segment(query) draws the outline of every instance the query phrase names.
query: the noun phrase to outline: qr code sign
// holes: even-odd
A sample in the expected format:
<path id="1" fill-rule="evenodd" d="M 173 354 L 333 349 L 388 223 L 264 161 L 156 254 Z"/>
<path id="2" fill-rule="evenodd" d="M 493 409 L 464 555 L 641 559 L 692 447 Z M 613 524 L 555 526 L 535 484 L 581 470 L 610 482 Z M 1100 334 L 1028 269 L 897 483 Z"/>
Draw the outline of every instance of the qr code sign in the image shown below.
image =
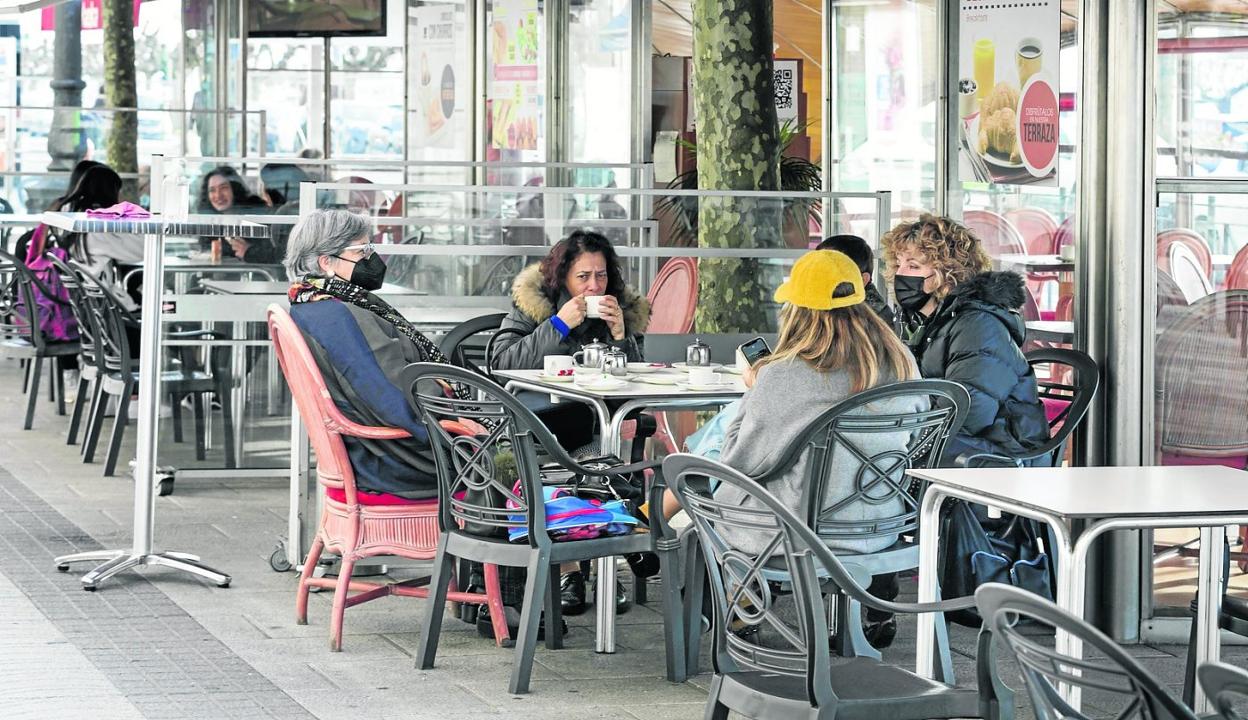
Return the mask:
<path id="1" fill-rule="evenodd" d="M 774 75 L 775 97 L 777 110 L 791 110 L 794 106 L 794 71 L 789 68 L 775 68 Z"/>

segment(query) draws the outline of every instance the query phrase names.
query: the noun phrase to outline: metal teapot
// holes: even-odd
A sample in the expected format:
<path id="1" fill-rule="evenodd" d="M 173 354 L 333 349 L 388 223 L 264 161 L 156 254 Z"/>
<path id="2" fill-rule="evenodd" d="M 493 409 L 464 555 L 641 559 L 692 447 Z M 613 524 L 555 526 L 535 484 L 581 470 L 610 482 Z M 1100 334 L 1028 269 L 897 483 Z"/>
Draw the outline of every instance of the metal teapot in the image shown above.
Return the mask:
<path id="1" fill-rule="evenodd" d="M 576 364 L 583 367 L 598 368 L 602 368 L 604 356 L 612 347 L 594 338 L 593 342 L 583 346 L 579 352 L 573 354 L 573 359 Z"/>
<path id="2" fill-rule="evenodd" d="M 627 375 L 627 370 L 628 358 L 626 352 L 616 349 L 611 349 L 603 354 L 602 367 L 603 372 L 610 375 L 622 377 Z"/>
<path id="3" fill-rule="evenodd" d="M 686 347 L 686 364 L 691 367 L 708 366 L 711 364 L 711 351 L 710 346 L 704 343 L 698 338 L 695 337 L 695 341 Z"/>

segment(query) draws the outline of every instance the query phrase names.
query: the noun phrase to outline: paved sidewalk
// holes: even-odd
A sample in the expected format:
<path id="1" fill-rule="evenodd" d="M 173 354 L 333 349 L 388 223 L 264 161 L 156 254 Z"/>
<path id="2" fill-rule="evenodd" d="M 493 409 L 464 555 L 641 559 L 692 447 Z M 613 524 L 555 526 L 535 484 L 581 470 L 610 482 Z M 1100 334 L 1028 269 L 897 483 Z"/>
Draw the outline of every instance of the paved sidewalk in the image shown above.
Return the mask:
<path id="1" fill-rule="evenodd" d="M 663 679 L 662 619 L 653 607 L 639 607 L 620 617 L 617 654 L 594 653 L 592 614 L 569 619 L 572 629 L 564 651 L 537 650 L 531 695 L 516 697 L 505 692 L 513 655 L 478 637 L 471 626 L 448 618 L 436 669 L 422 672 L 413 667 L 424 600 L 390 597 L 347 610 L 343 653 L 328 652 L 329 594 L 313 594 L 307 627 L 293 623 L 295 574 L 273 572 L 267 558 L 286 527 L 287 486 L 278 479 L 178 480 L 175 495 L 156 499 L 156 547 L 193 553 L 234 576 L 230 589 L 220 589 L 195 577 L 161 569 L 127 573 L 103 583 L 95 594 L 81 591 L 78 579 L 86 564 L 58 574 L 51 561 L 54 555 L 79 550 L 130 546 L 133 484 L 129 477 L 103 478 L 100 463 L 85 466 L 63 437 L 67 423 L 42 399 L 34 431 L 21 431 L 16 411 L 0 418 L 0 633 L 0 670 L 8 680 L 0 691 L 4 717 L 58 718 L 87 713 L 100 718 L 385 718 L 506 717 L 514 720 L 601 718 L 652 720 L 702 717 L 709 677 L 704 674 L 678 686 Z M 1182 680 L 1183 647 L 1134 646 L 1128 649 L 1172 687 Z M 957 677 L 973 684 L 974 632 L 953 628 Z M 15 363 L 0 362 L 0 407 L 19 407 L 21 381 Z M 886 660 L 913 664 L 914 624 L 907 618 Z M 162 444 L 161 458 L 192 451 L 189 445 Z M 420 568 L 391 566 L 392 578 L 416 575 Z M 1243 663 L 1245 648 L 1226 648 L 1229 661 Z M 125 458 L 133 456 L 134 426 L 127 432 Z M 1112 715 L 1092 702 L 1087 710 L 1095 716 Z M 1020 717 L 1031 717 L 1020 696 Z"/>

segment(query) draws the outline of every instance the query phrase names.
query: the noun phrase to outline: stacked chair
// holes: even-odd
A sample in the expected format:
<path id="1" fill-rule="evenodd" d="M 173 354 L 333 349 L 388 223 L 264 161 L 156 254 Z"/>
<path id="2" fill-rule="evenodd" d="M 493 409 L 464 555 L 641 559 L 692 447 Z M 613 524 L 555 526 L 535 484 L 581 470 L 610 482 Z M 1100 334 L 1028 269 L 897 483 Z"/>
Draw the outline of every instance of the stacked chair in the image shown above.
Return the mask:
<path id="1" fill-rule="evenodd" d="M 49 342 L 40 329 L 36 289 L 51 302 L 62 302 L 33 275 L 23 262 L 8 253 L 0 252 L 0 358 L 19 359 L 27 364 L 23 391 L 28 393 L 23 428 L 31 430 L 45 361 L 52 362 L 51 394 L 56 403 L 59 416 L 64 414 L 64 384 L 61 360 L 79 354 L 79 341 Z"/>

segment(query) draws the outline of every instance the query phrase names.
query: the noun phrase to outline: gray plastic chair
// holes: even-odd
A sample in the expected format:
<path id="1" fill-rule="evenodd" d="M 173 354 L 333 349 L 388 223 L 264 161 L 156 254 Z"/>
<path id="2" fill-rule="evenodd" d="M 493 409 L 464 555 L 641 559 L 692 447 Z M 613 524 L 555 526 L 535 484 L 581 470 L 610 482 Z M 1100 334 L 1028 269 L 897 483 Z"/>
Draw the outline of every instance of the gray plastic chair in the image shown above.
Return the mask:
<path id="1" fill-rule="evenodd" d="M 805 523 L 754 480 L 717 462 L 685 453 L 666 457 L 663 474 L 694 523 L 709 575 L 714 613 L 714 672 L 705 718 L 724 719 L 731 710 L 751 718 L 836 718 L 840 720 L 916 720 L 928 718 L 1012 717 L 1013 703 L 997 703 L 990 654 L 981 637 L 979 690 L 955 688 L 869 657 L 856 657 L 832 666 L 829 630 L 822 595 L 826 581 L 863 605 L 892 613 L 943 612 L 972 606 L 973 598 L 921 604 L 883 601 L 870 595 L 855 576 Z M 763 572 L 768 566 L 781 568 L 791 577 L 797 617 L 789 618 L 776 611 L 774 587 Z M 748 500 L 739 506 L 717 502 L 707 489 L 707 478 L 744 490 Z M 763 535 L 764 549 L 755 555 L 730 545 L 724 532 L 746 531 Z M 728 632 L 758 626 L 758 634 Z"/>
<path id="2" fill-rule="evenodd" d="M 1196 716 L 1174 696 L 1147 670 L 1111 639 L 1084 621 L 1059 608 L 1055 603 L 1018 588 L 998 583 L 989 583 L 978 587 L 975 596 L 985 629 L 996 635 L 1004 648 L 1017 659 L 1025 686 L 1037 718 L 1068 718 L 1081 720 L 1089 716 L 1072 708 L 1060 695 L 1058 685 L 1065 684 L 1082 689 L 1085 704 L 1093 700 L 1102 711 L 1116 712 L 1116 720 L 1138 717 L 1142 720 L 1196 720 Z M 1044 627 L 1064 630 L 1083 641 L 1085 658 L 1075 659 L 1039 642 L 1034 625 L 1025 634 L 1019 630 L 1020 620 L 1032 621 Z M 1087 658 L 1089 649 L 1101 657 Z"/>
<path id="3" fill-rule="evenodd" d="M 788 444 L 775 470 L 754 479 L 764 486 L 787 473 L 801 458 L 806 458 L 806 480 L 802 502 L 804 521 L 826 545 L 885 537 L 899 537 L 896 543 L 880 552 L 856 554 L 837 551 L 838 560 L 864 578 L 918 568 L 919 548 L 913 537 L 917 534 L 920 492 L 914 491 L 905 470 L 936 467 L 948 438 L 960 428 L 970 407 L 969 393 L 959 384 L 944 380 L 916 380 L 885 385 L 857 394 L 828 409 Z M 860 603 L 832 588 L 836 601 L 837 654 L 847 657 L 882 658 L 864 636 Z M 856 476 L 856 492 L 828 503 L 826 485 L 837 461 L 856 460 L 863 465 Z M 918 396 L 930 399 L 929 408 L 920 412 L 893 414 L 870 413 L 869 406 L 893 400 Z M 862 506 L 900 504 L 898 514 L 871 520 L 844 520 L 846 514 Z M 953 681 L 952 661 L 947 642 L 941 644 L 938 662 L 943 680 Z M 885 442 L 882 447 L 871 447 L 882 434 L 894 435 L 908 432 L 911 440 L 904 447 Z M 696 667 L 699 639 L 692 636 L 688 642 L 691 673 Z M 765 571 L 769 580 L 790 583 L 787 572 L 778 568 Z M 688 584 L 695 596 L 702 583 L 695 579 Z"/>
<path id="4" fill-rule="evenodd" d="M 588 467 L 570 457 L 540 420 L 502 387 L 474 372 L 445 364 L 421 363 L 407 366 L 401 378 L 401 387 L 410 388 L 412 403 L 428 427 L 438 469 L 440 538 L 418 658 L 418 668 L 432 668 L 439 641 L 444 606 L 454 558 L 528 569 L 514 665 L 509 687 L 512 694 L 527 693 L 543 604 L 546 616 L 545 643 L 550 650 L 562 647 L 558 565 L 641 552 L 658 552 L 664 572 L 667 679 L 681 683 L 685 678 L 682 614 L 676 575 L 676 547 L 658 544 L 656 535 L 643 532 L 585 540 L 551 542 L 541 499 L 544 469 L 539 466 L 538 451 L 553 460 L 560 472 L 596 476 L 634 473 L 658 467 L 658 462 L 602 467 L 594 463 Z M 470 419 L 492 429 L 487 436 L 452 436 L 440 427 L 443 420 Z M 499 457 L 503 452 L 513 456 L 518 482 L 498 477 Z M 462 385 L 472 391 L 471 399 L 448 398 L 442 388 L 447 384 Z M 526 528 L 528 537 L 522 542 L 509 542 L 507 529 Z M 650 488 L 651 507 L 661 507 L 661 481 Z"/>
<path id="5" fill-rule="evenodd" d="M 1237 699 L 1242 703 L 1248 695 L 1248 671 L 1223 663 L 1217 663 L 1207 663 L 1199 667 L 1197 674 L 1206 695 L 1217 710 L 1216 718 L 1223 720 L 1242 720 L 1243 716 L 1233 708 Z"/>

